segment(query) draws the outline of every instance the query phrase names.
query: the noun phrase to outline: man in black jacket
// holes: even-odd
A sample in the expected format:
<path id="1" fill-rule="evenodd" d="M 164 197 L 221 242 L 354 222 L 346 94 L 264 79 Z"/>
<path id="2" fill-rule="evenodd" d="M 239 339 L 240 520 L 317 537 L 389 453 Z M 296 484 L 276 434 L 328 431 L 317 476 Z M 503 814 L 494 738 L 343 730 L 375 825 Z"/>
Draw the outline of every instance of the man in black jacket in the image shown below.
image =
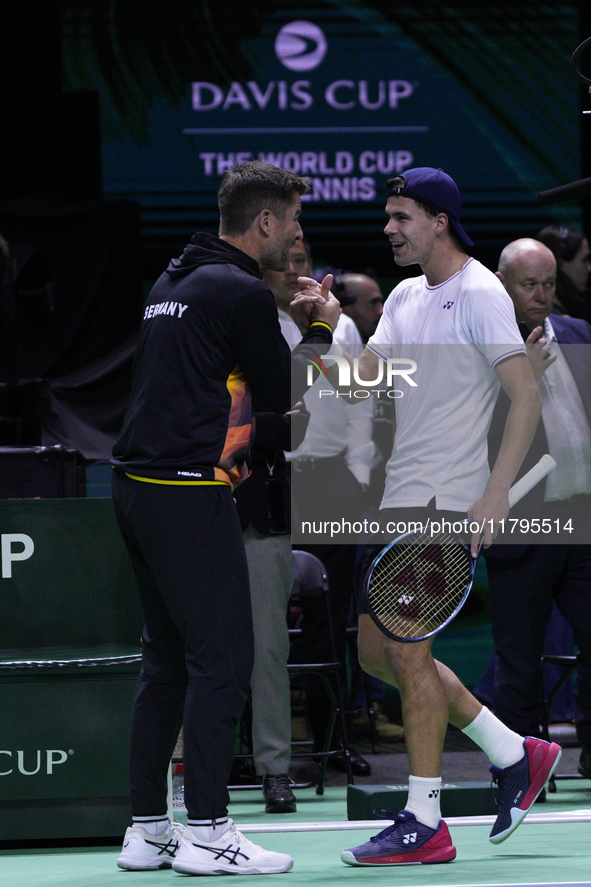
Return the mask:
<path id="1" fill-rule="evenodd" d="M 540 660 L 553 600 L 571 626 L 579 652 L 575 713 L 578 741 L 582 747 L 579 772 L 591 779 L 591 553 L 589 519 L 591 512 L 591 326 L 584 320 L 551 314 L 556 278 L 556 262 L 550 250 L 536 240 L 523 238 L 508 245 L 501 254 L 498 275 L 515 304 L 516 316 L 530 352 L 539 351 L 530 357 L 543 401 L 542 420 L 519 474 L 524 474 L 546 451 L 556 459 L 557 468 L 510 512 L 510 518 L 522 518 L 535 529 L 536 524 L 552 529 L 552 535 L 534 531 L 525 541 L 531 544 L 509 544 L 522 541 L 508 532 L 485 552 L 491 599 L 491 621 L 496 654 L 494 697 L 495 714 L 519 734 L 539 735 L 542 684 Z M 501 429 L 508 406 L 507 399 L 500 395 L 491 429 Z M 489 456 L 493 459 L 497 442 L 489 437 Z"/>
<path id="2" fill-rule="evenodd" d="M 131 795 L 133 826 L 127 830 L 118 866 L 132 871 L 168 867 L 187 874 L 237 872 L 257 874 L 287 871 L 294 862 L 285 854 L 266 852 L 240 835 L 227 815 L 227 781 L 234 751 L 235 729 L 247 696 L 253 659 L 253 641 L 247 563 L 231 488 L 248 476 L 252 394 L 264 410 L 284 414 L 292 405 L 291 366 L 296 389 L 305 387 L 306 358 L 291 354 L 280 332 L 275 303 L 261 276 L 264 269 L 284 269 L 289 249 L 302 231 L 298 222 L 306 183 L 293 174 L 256 161 L 229 171 L 219 191 L 220 236 L 195 235 L 179 260 L 173 260 L 153 288 L 147 302 L 134 369 L 134 380 L 124 427 L 113 451 L 113 492 L 118 521 L 132 561 L 145 619 L 142 641 L 142 666 L 134 703 L 131 736 Z M 167 772 L 181 724 L 184 731 L 185 796 L 189 829 L 171 828 L 167 815 Z M 310 326 L 302 342 L 330 343 L 340 308 L 325 286 L 322 299 L 305 307 Z"/>

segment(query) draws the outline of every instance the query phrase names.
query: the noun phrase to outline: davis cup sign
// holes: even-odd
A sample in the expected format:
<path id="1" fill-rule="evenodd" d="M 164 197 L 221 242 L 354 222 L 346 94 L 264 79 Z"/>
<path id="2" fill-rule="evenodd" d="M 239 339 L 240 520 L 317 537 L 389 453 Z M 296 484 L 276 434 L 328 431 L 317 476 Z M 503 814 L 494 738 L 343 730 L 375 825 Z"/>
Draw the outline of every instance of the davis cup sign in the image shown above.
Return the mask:
<path id="1" fill-rule="evenodd" d="M 406 111 L 420 85 L 406 76 L 404 70 L 393 70 L 392 56 L 379 72 L 374 63 L 379 46 L 384 53 L 384 40 L 376 33 L 366 46 L 363 65 L 343 52 L 343 38 L 327 34 L 319 25 L 307 20 L 293 20 L 257 41 L 256 63 L 258 78 L 226 84 L 212 81 L 196 81 L 191 84 L 191 110 L 196 115 L 192 125 L 183 127 L 183 135 L 193 138 L 200 162 L 199 169 L 204 177 L 219 180 L 231 166 L 257 158 L 310 178 L 310 193 L 304 198 L 313 202 L 371 201 L 377 198 L 383 177 L 398 174 L 413 164 L 414 151 L 407 139 L 410 134 L 424 136 L 429 127 L 421 123 L 405 123 Z M 335 136 L 346 136 L 347 150 L 334 150 Z M 406 69 L 402 59 L 395 66 Z"/>
<path id="2" fill-rule="evenodd" d="M 171 3 L 162 45 L 168 64 L 157 70 L 156 60 L 136 47 L 153 36 L 148 27 L 135 36 L 72 26 L 64 42 L 64 69 L 68 90 L 98 88 L 106 124 L 103 128 L 102 161 L 105 194 L 142 201 L 146 240 L 159 255 L 157 267 L 197 229 L 217 231 L 216 195 L 224 173 L 238 163 L 259 158 L 308 177 L 311 185 L 303 223 L 319 259 L 358 268 L 372 266 L 385 276 L 392 272 L 376 238 L 387 178 L 418 166 L 441 167 L 457 181 L 463 197 L 465 221 L 479 249 L 514 239 L 516 229 L 534 232 L 547 223 L 541 209 L 533 205 L 536 192 L 577 178 L 580 157 L 578 87 L 564 60 L 578 41 L 576 9 L 539 16 L 533 6 L 515 6 L 502 30 L 474 9 L 458 17 L 443 5 L 436 16 L 420 4 L 347 4 L 333 2 L 303 5 L 263 4 L 265 8 L 230 16 L 214 3 L 216 15 L 202 28 L 195 3 L 195 21 L 188 23 Z M 528 32 L 533 39 L 518 50 L 511 34 Z M 130 110 L 131 99 L 137 92 L 137 110 Z M 542 44 L 550 49 L 544 56 L 537 51 Z M 133 52 L 122 52 L 127 40 Z"/>

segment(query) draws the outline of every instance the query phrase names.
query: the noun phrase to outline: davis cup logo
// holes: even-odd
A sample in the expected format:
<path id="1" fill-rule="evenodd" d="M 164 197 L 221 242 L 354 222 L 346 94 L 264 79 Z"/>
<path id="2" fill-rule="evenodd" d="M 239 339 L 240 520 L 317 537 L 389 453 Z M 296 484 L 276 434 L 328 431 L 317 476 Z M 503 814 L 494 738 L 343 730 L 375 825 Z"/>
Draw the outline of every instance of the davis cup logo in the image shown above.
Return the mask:
<path id="1" fill-rule="evenodd" d="M 276 36 L 275 47 L 276 55 L 283 65 L 292 71 L 309 71 L 317 67 L 324 59 L 327 49 L 327 42 L 324 34 L 320 28 L 308 21 L 294 21 L 283 27 Z"/>

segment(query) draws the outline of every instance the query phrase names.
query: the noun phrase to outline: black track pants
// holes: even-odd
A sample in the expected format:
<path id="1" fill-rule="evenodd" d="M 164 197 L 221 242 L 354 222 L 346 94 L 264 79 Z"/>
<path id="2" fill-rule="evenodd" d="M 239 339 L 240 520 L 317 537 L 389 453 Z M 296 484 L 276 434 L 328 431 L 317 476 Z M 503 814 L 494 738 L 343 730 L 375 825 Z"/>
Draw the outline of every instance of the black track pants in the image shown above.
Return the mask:
<path id="1" fill-rule="evenodd" d="M 248 573 L 241 530 L 230 488 L 225 486 L 187 486 L 165 485 L 133 480 L 115 470 L 113 480 L 113 495 L 119 525 L 129 553 L 138 585 L 145 622 L 142 638 L 142 665 L 134 703 L 131 733 L 131 799 L 133 816 L 161 815 L 166 812 L 167 771 L 181 724 L 184 729 L 185 801 L 190 819 L 210 820 L 226 816 L 228 800 L 227 782 L 235 747 L 235 729 L 246 701 L 253 661 L 253 638 Z"/>

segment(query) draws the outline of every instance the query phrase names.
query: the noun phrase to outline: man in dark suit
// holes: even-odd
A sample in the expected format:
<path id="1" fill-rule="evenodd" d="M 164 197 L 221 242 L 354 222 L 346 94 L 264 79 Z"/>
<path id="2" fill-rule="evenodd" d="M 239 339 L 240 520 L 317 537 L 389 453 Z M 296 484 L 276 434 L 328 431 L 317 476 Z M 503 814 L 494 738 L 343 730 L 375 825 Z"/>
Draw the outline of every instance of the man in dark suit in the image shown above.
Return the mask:
<path id="1" fill-rule="evenodd" d="M 486 553 L 491 601 L 491 621 L 497 658 L 494 693 L 495 712 L 508 726 L 522 734 L 538 736 L 541 710 L 541 659 L 545 631 L 554 601 L 570 624 L 580 653 L 577 678 L 576 709 L 577 738 L 582 748 L 578 772 L 591 779 L 591 546 L 589 542 L 591 501 L 591 327 L 583 320 L 551 314 L 556 278 L 555 258 L 548 248 L 533 239 L 520 239 L 508 245 L 501 255 L 497 274 L 513 301 L 543 401 L 542 418 L 534 441 L 520 471 L 523 475 L 546 451 L 557 461 L 557 469 L 510 513 L 512 518 L 524 515 L 550 520 L 544 526 L 561 527 L 550 544 L 502 544 L 515 541 L 507 532 Z M 503 428 L 502 415 L 507 407 L 500 396 L 492 428 Z M 494 434 L 489 440 L 490 458 L 494 459 Z M 530 533 L 527 542 L 541 538 Z"/>

